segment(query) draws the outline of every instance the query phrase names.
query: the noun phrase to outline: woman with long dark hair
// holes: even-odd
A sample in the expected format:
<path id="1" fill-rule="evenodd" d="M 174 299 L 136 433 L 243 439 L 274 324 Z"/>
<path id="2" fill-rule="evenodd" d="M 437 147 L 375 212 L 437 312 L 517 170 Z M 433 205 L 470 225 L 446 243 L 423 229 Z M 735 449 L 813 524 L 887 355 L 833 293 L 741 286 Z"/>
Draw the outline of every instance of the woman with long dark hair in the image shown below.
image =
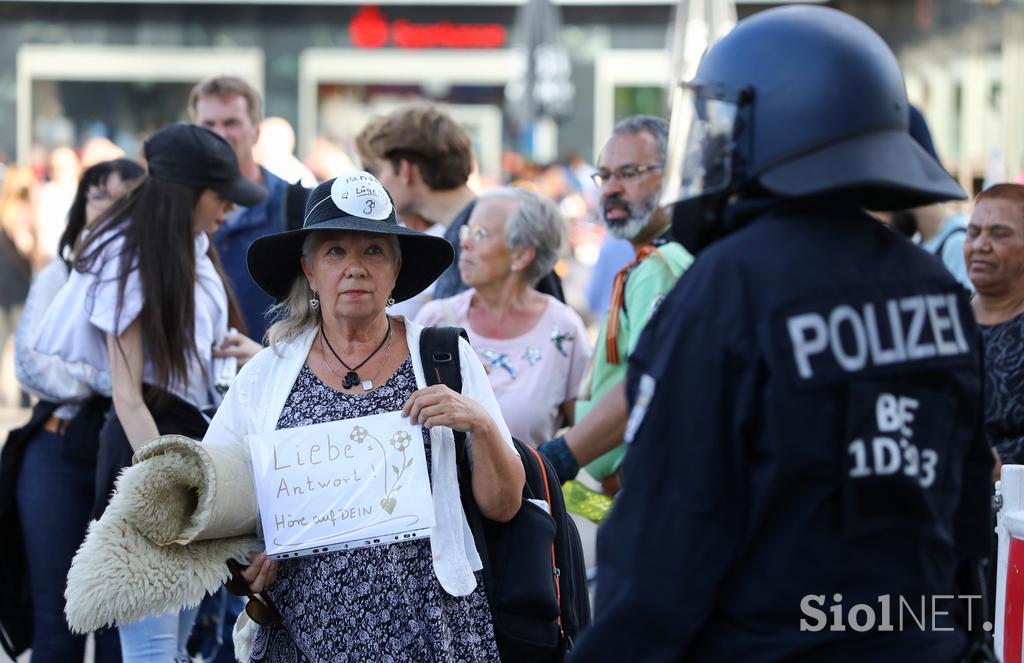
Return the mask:
<path id="1" fill-rule="evenodd" d="M 236 204 L 253 205 L 263 198 L 265 190 L 243 177 L 231 146 L 213 132 L 195 125 L 177 124 L 157 132 L 144 145 L 150 172 L 134 190 L 117 203 L 78 241 L 74 272 L 53 308 L 64 309 L 61 323 L 45 329 L 36 347 L 75 360 L 110 366 L 113 408 L 101 431 L 93 517 L 104 510 L 116 476 L 146 442 L 162 434 L 179 434 L 199 439 L 209 423 L 203 412 L 218 406 L 225 375 L 214 354 L 232 327 L 245 328 L 209 238 Z M 195 609 L 147 618 L 119 628 L 124 661 L 188 661 L 185 648 Z"/>
<path id="2" fill-rule="evenodd" d="M 33 282 L 15 336 L 15 373 L 23 389 L 39 398 L 29 424 L 11 433 L 3 452 L 3 479 L 6 483 L 1 511 L 18 515 L 16 523 L 3 519 L 13 559 L 4 561 L 5 569 L 14 564 L 28 585 L 31 601 L 15 608 L 32 614 L 19 644 L 31 647 L 33 659 L 58 663 L 82 663 L 85 650 L 85 636 L 70 633 L 64 618 L 64 586 L 71 559 L 86 533 L 94 487 L 98 430 L 110 402 L 110 374 L 86 364 L 65 362 L 61 358 L 38 353 L 31 347 L 51 303 L 69 277 L 71 249 L 85 226 L 96 219 L 145 172 L 141 166 L 133 161 L 121 159 L 97 164 L 83 172 L 59 246 L 57 257 L 38 273 Z M 120 660 L 116 633 L 109 631 L 96 635 L 95 660 L 102 663 Z"/>

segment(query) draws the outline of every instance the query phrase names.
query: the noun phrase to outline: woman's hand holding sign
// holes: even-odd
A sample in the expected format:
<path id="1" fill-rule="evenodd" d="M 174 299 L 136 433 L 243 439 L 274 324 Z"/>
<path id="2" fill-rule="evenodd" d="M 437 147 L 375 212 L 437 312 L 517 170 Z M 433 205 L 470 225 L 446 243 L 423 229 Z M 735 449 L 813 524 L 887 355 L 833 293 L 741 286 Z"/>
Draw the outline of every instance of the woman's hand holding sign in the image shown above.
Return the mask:
<path id="1" fill-rule="evenodd" d="M 444 385 L 435 385 L 415 391 L 403 407 L 402 415 L 409 417 L 412 424 L 430 428 L 437 426 L 445 426 L 472 435 L 486 434 L 490 432 L 497 434 L 497 430 L 492 419 L 479 403 L 456 392 Z"/>
<path id="2" fill-rule="evenodd" d="M 468 434 L 473 453 L 472 460 L 472 482 L 473 494 L 484 516 L 498 522 L 507 522 L 516 514 L 521 504 L 525 476 L 521 461 L 505 441 L 499 428 L 481 404 L 452 390 L 444 385 L 434 385 L 414 392 L 403 407 L 402 415 L 409 417 L 411 423 L 428 428 L 443 426 Z"/>

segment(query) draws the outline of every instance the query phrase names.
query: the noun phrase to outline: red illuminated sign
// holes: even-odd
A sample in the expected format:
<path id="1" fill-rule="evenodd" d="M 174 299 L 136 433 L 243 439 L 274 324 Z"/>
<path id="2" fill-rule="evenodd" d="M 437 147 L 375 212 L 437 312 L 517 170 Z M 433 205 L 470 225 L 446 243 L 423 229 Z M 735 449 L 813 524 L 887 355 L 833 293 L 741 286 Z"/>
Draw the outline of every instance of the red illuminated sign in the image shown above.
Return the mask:
<path id="1" fill-rule="evenodd" d="M 377 7 L 367 6 L 360 9 L 349 25 L 349 34 L 352 44 L 360 48 L 380 48 L 392 44 L 399 48 L 499 48 L 506 44 L 507 30 L 499 24 L 459 24 L 446 21 L 427 24 L 417 24 L 401 19 L 389 23 L 386 17 Z"/>

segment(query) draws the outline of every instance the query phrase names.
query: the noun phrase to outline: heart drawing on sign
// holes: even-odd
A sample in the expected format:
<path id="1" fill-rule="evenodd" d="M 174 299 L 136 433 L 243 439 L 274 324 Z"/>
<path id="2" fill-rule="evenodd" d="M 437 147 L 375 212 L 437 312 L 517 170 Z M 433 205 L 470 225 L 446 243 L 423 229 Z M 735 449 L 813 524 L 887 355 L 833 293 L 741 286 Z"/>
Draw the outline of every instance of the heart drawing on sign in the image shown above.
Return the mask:
<path id="1" fill-rule="evenodd" d="M 380 503 L 381 506 L 389 515 L 392 514 L 397 504 L 397 500 L 393 497 L 388 497 L 381 500 Z"/>

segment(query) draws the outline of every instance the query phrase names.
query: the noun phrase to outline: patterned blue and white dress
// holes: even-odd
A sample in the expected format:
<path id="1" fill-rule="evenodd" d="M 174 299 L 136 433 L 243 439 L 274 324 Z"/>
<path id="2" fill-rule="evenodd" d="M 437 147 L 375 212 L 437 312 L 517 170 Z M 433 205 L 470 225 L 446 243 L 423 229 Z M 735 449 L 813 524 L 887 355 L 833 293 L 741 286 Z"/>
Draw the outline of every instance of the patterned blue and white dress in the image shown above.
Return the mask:
<path id="1" fill-rule="evenodd" d="M 337 552 L 279 562 L 277 577 L 269 592 L 284 619 L 280 627 L 259 627 L 253 646 L 250 663 L 466 663 L 499 662 L 490 611 L 479 572 L 475 591 L 466 597 L 452 597 L 443 590 L 434 573 L 429 539 L 420 539 L 402 543 Z M 278 430 L 400 410 L 417 385 L 409 358 L 387 382 L 363 396 L 339 392 L 321 382 L 307 366 L 303 366 L 277 422 Z M 431 461 L 429 438 L 424 428 L 427 466 Z"/>

